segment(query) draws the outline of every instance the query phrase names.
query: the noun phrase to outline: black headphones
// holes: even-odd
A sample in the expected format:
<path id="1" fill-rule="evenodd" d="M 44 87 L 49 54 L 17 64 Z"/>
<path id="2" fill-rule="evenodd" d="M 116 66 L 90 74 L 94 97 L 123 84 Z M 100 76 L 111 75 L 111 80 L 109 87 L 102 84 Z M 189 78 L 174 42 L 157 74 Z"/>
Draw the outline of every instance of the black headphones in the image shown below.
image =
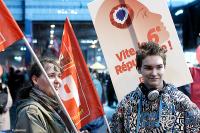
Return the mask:
<path id="1" fill-rule="evenodd" d="M 142 92 L 148 100 L 153 101 L 157 99 L 160 95 L 162 92 L 163 94 L 163 89 L 160 91 L 159 91 L 155 88 L 148 89 L 145 85 L 144 83 L 140 83 L 139 85 L 139 89 L 140 88 Z M 166 84 L 163 80 L 163 85 L 164 87 L 162 88 L 165 88 Z"/>

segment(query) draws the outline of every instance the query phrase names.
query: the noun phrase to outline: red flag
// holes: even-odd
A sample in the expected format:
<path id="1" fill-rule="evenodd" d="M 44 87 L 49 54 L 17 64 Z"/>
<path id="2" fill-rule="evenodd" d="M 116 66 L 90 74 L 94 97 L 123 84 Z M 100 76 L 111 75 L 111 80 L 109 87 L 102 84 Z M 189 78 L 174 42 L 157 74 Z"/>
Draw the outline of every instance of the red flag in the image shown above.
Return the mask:
<path id="1" fill-rule="evenodd" d="M 22 39 L 24 35 L 23 34 L 18 26 L 16 22 L 7 8 L 3 1 L 4 0 L 0 0 L 0 52 L 5 50 L 8 46 L 12 45 L 15 41 Z"/>
<path id="2" fill-rule="evenodd" d="M 63 82 L 63 86 L 60 93 L 59 94 L 70 116 L 74 122 L 77 128 L 79 129 L 91 121 L 104 114 L 101 103 L 98 97 L 98 95 L 95 89 L 91 78 L 86 64 L 84 60 L 83 56 L 74 32 L 70 23 L 68 19 L 66 19 L 66 21 L 64 25 L 64 29 L 62 39 L 60 55 L 60 63 L 63 70 L 62 77 Z"/>
<path id="3" fill-rule="evenodd" d="M 195 67 L 191 67 L 190 70 L 193 80 L 193 84 L 192 82 L 190 88 L 191 94 L 191 99 L 200 109 L 200 68 Z"/>
<path id="4" fill-rule="evenodd" d="M 198 45 L 198 47 L 196 49 L 196 58 L 199 64 L 200 64 L 200 45 Z"/>

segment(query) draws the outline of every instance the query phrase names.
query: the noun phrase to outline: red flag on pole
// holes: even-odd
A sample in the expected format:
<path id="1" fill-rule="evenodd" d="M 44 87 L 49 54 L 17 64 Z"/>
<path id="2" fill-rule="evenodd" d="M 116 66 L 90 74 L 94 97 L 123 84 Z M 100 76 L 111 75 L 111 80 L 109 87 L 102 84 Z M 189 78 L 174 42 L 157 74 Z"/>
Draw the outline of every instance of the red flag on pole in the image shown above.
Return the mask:
<path id="1" fill-rule="evenodd" d="M 0 52 L 5 50 L 8 46 L 12 45 L 15 41 L 22 39 L 24 36 L 17 24 L 16 22 L 7 8 L 3 1 L 4 0 L 0 0 Z"/>
<path id="2" fill-rule="evenodd" d="M 97 93 L 95 89 L 86 64 L 84 60 L 83 56 L 74 32 L 71 25 L 69 20 L 67 18 L 66 21 L 64 25 L 64 29 L 63 33 L 60 54 L 60 58 L 59 56 L 61 66 L 63 70 L 62 77 L 63 82 L 63 86 L 59 93 L 60 97 L 62 100 L 70 116 L 78 129 L 79 129 L 91 121 L 104 114 L 101 103 L 98 97 Z"/>
<path id="3" fill-rule="evenodd" d="M 200 68 L 194 67 L 190 67 L 192 68 L 189 68 L 193 79 L 193 83 L 191 83 L 190 88 L 191 95 L 191 99 L 200 109 Z"/>

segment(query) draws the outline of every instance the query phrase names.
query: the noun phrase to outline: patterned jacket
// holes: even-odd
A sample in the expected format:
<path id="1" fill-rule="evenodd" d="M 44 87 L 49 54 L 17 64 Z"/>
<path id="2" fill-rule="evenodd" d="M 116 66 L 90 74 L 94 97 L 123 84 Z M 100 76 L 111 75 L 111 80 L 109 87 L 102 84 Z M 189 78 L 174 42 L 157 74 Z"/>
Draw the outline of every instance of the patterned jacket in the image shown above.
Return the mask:
<path id="1" fill-rule="evenodd" d="M 200 132 L 200 110 L 195 104 L 191 102 L 189 98 L 180 91 L 174 86 L 170 84 L 166 84 L 165 89 L 164 87 L 163 93 L 160 94 L 159 98 L 154 101 L 150 101 L 146 99 L 146 98 L 142 93 L 139 87 L 134 91 L 127 95 L 120 103 L 116 111 L 113 115 L 110 125 L 112 133 L 151 133 L 149 132 L 156 133 L 196 133 Z"/>

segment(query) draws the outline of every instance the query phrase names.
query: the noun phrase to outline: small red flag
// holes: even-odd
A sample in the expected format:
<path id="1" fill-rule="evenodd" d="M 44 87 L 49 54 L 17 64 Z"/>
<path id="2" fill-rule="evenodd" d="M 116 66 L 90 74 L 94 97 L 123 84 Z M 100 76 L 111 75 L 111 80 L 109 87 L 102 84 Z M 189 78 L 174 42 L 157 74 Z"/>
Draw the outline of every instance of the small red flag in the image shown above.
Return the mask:
<path id="1" fill-rule="evenodd" d="M 199 64 L 200 64 L 200 45 L 198 45 L 198 47 L 196 49 L 196 58 Z"/>
<path id="2" fill-rule="evenodd" d="M 193 83 L 191 83 L 190 88 L 191 95 L 191 99 L 200 109 L 200 68 L 194 67 L 190 67 L 192 68 L 189 68 L 193 79 Z"/>
<path id="3" fill-rule="evenodd" d="M 12 16 L 11 14 L 4 3 L 3 0 L 0 0 L 0 52 L 5 50 L 8 46 L 12 45 L 15 41 L 22 39 L 24 36 L 17 24 L 15 20 Z"/>
<path id="4" fill-rule="evenodd" d="M 66 21 L 64 25 L 64 29 L 63 33 L 61 46 L 59 59 L 60 61 L 61 66 L 63 70 L 62 76 L 63 86 L 59 93 L 60 97 L 62 100 L 71 118 L 75 124 L 78 129 L 79 129 L 91 121 L 95 119 L 104 114 L 102 106 L 97 93 L 90 76 L 89 71 L 86 64 L 74 32 L 71 25 L 69 20 L 67 18 Z"/>

